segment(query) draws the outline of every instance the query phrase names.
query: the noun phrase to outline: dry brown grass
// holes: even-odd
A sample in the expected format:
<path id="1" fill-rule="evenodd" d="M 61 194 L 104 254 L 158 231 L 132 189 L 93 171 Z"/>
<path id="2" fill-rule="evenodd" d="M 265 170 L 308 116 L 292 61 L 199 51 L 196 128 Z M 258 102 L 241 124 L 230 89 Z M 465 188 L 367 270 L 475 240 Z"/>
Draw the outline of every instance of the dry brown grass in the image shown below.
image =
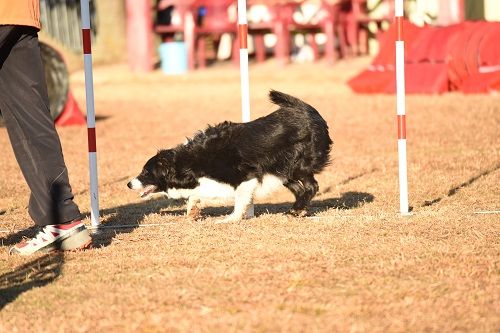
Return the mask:
<path id="1" fill-rule="evenodd" d="M 208 216 L 203 222 L 191 222 L 182 216 L 183 203 L 160 200 L 143 203 L 125 187 L 126 180 L 139 171 L 146 158 L 158 149 L 174 145 L 205 125 L 227 119 L 239 121 L 239 73 L 229 64 L 179 77 L 165 77 L 160 73 L 131 76 L 121 65 L 95 69 L 99 172 L 102 221 L 105 225 L 160 223 L 164 226 L 108 230 L 94 237 L 96 248 L 82 253 L 43 255 L 30 258 L 9 257 L 7 247 L 28 233 L 13 232 L 30 226 L 25 207 L 29 195 L 13 156 L 5 129 L 0 129 L 0 228 L 13 231 L 0 234 L 0 332 L 229 332 L 234 331 L 257 332 L 430 332 L 461 331 L 500 332 L 499 215 L 477 215 L 474 211 L 500 209 L 500 97 L 452 95 L 407 97 L 410 202 L 415 215 L 403 218 L 399 216 L 394 96 L 356 96 L 342 83 L 370 60 L 361 59 L 328 67 L 323 63 L 281 68 L 271 62 L 251 68 L 251 99 L 253 116 L 265 115 L 274 109 L 265 96 L 270 87 L 299 96 L 314 105 L 328 121 L 334 142 L 333 163 L 319 178 L 321 193 L 315 198 L 312 210 L 316 219 L 292 219 L 283 215 L 293 198 L 286 190 L 256 205 L 257 218 L 236 225 L 214 225 L 215 217 L 228 211 L 223 207 L 204 210 Z M 59 128 L 77 202 L 88 215 L 89 202 L 86 128 Z M 82 106 L 84 93 L 82 72 L 73 76 L 73 91 Z"/>

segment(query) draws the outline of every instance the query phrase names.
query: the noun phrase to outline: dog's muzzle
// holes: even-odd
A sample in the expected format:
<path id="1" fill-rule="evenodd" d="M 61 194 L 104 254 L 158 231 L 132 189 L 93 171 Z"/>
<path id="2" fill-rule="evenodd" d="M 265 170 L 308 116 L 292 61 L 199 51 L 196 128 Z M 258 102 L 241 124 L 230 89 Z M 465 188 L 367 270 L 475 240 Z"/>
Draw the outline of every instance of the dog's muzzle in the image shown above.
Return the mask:
<path id="1" fill-rule="evenodd" d="M 135 190 L 141 190 L 140 195 L 141 198 L 145 198 L 149 195 L 155 192 L 157 188 L 157 186 L 153 185 L 149 185 L 145 186 L 136 178 L 132 179 L 127 185 L 130 189 Z"/>
<path id="2" fill-rule="evenodd" d="M 143 189 L 144 186 L 143 185 L 137 178 L 135 178 L 131 180 L 127 185 L 130 189 L 137 190 Z"/>

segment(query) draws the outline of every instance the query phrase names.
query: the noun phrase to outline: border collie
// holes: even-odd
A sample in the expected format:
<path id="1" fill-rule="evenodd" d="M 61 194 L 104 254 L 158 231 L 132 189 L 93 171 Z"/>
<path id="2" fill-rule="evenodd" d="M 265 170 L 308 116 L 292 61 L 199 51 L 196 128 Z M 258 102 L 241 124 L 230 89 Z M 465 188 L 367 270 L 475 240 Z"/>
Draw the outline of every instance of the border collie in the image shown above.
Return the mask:
<path id="1" fill-rule="evenodd" d="M 332 142 L 329 136 L 327 124 L 317 111 L 311 106 L 292 96 L 272 90 L 269 95 L 272 102 L 280 107 L 277 111 L 248 123 L 235 123 L 226 121 L 199 132 L 185 143 L 171 149 L 161 150 L 154 156 L 148 160 L 140 174 L 127 184 L 130 189 L 141 190 L 140 196 L 145 199 L 155 193 L 162 192 L 172 199 L 188 199 L 187 216 L 196 217 L 204 205 L 215 200 L 234 201 L 234 211 L 220 222 L 235 222 L 247 217 L 248 209 L 255 197 L 263 197 L 282 185 L 289 189 L 296 198 L 290 213 L 303 216 L 309 203 L 320 188 L 313 175 L 322 171 L 329 162 L 329 155 Z"/>

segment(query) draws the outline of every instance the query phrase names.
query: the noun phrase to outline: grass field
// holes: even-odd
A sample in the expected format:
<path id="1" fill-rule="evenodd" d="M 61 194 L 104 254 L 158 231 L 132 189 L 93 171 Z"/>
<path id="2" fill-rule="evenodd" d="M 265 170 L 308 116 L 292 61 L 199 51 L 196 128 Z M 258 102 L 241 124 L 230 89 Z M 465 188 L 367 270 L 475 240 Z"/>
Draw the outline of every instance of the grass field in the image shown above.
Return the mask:
<path id="1" fill-rule="evenodd" d="M 9 246 L 34 233 L 26 209 L 29 194 L 12 153 L 5 128 L 0 130 L 0 332 L 500 332 L 500 215 L 473 213 L 500 209 L 500 96 L 450 94 L 441 96 L 407 96 L 408 169 L 412 216 L 400 217 L 399 210 L 395 97 L 386 95 L 362 96 L 351 93 L 344 81 L 369 63 L 369 59 L 357 59 L 329 67 L 322 63 L 280 67 L 271 62 L 251 67 L 251 105 L 254 118 L 274 111 L 266 95 L 271 88 L 298 96 L 316 107 L 328 122 L 334 143 L 331 164 L 318 178 L 320 190 L 311 207 L 311 218 L 291 218 L 284 214 L 292 204 L 292 195 L 284 189 L 271 198 L 256 203 L 256 218 L 237 224 L 215 225 L 215 219 L 229 212 L 228 206 L 204 209 L 205 220 L 194 222 L 183 216 L 185 204 L 162 199 L 143 202 L 125 184 L 138 173 L 147 158 L 159 150 L 179 143 L 196 131 L 221 120 L 240 120 L 239 71 L 229 65 L 221 65 L 180 77 L 165 77 L 159 72 L 146 75 L 131 75 L 120 65 L 94 69 L 101 213 L 104 226 L 133 225 L 128 228 L 108 229 L 94 236 L 94 249 L 79 253 L 39 255 L 27 258 L 7 255 Z M 76 200 L 89 221 L 88 169 L 86 127 L 58 128 Z M 85 106 L 83 73 L 72 74 L 73 91 L 81 107 Z"/>

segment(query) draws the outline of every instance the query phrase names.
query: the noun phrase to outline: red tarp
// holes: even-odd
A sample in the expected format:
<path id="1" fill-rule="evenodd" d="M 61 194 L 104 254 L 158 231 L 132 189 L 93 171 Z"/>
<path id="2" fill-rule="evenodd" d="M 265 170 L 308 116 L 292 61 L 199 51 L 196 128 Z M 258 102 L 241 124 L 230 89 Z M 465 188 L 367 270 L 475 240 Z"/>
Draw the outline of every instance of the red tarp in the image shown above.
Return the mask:
<path id="1" fill-rule="evenodd" d="M 394 66 L 395 62 L 395 43 L 397 35 L 396 24 L 392 24 L 388 30 L 380 34 L 378 39 L 379 43 L 379 53 L 374 59 L 372 65 L 379 66 Z M 421 28 L 414 25 L 406 20 L 403 20 L 403 27 L 405 43 L 405 47 L 411 47 L 421 31 Z M 408 54 L 405 54 L 405 58 L 407 58 Z"/>
<path id="2" fill-rule="evenodd" d="M 449 91 L 449 84 L 446 64 L 442 63 L 432 63 L 424 62 L 422 63 L 413 63 L 405 65 L 405 75 L 406 79 L 405 86 L 406 93 L 411 94 L 416 94 L 420 93 L 424 94 L 443 93 Z"/>
<path id="3" fill-rule="evenodd" d="M 381 34 L 378 39 L 379 43 L 380 52 L 374 59 L 371 66 L 347 82 L 355 92 L 362 93 L 394 93 L 396 88 L 394 71 L 395 61 L 395 43 L 397 32 L 396 26 L 393 23 L 388 30 Z M 405 45 L 412 45 L 419 33 L 421 28 L 417 27 L 404 19 L 403 26 L 405 41 Z"/>
<path id="4" fill-rule="evenodd" d="M 406 93 L 442 93 L 453 90 L 460 90 L 465 93 L 484 93 L 500 90 L 500 23 L 488 22 L 469 22 L 443 27 L 427 26 L 420 28 L 406 21 L 403 26 L 405 43 L 405 64 Z M 390 28 L 379 37 L 380 52 L 374 59 L 370 67 L 347 82 L 355 92 L 364 93 L 395 93 L 395 50 L 396 28 L 393 24 Z"/>
<path id="5" fill-rule="evenodd" d="M 414 43 L 408 46 L 407 46 L 405 40 L 405 48 L 410 51 L 406 57 L 406 61 L 410 63 L 428 62 L 435 63 L 444 63 L 451 47 L 457 38 L 460 31 L 464 28 L 462 23 L 445 27 L 426 26 L 420 29 L 417 37 Z"/>
<path id="6" fill-rule="evenodd" d="M 499 87 L 500 77 L 500 23 L 486 23 L 475 29 L 471 27 L 471 39 L 467 44 L 465 54 L 466 67 L 468 75 L 463 76 L 459 88 L 465 93 L 482 93 L 487 92 L 500 91 Z"/>

